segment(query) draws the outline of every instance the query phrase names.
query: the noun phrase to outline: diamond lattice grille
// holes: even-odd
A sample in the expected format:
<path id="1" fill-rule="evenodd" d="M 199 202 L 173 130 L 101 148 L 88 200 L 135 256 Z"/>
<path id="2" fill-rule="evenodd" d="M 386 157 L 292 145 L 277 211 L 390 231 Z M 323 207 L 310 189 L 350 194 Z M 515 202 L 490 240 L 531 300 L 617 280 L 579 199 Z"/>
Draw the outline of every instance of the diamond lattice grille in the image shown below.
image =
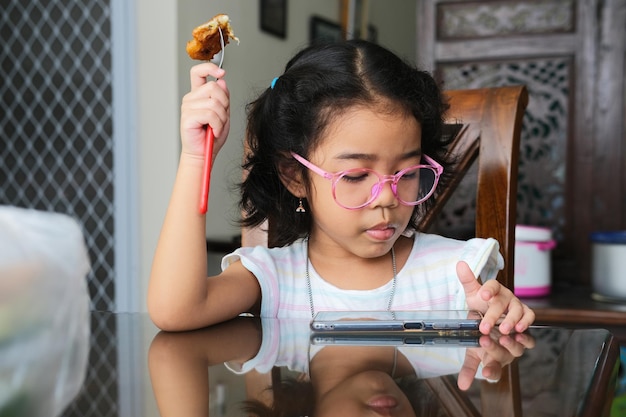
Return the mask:
<path id="1" fill-rule="evenodd" d="M 108 0 L 91 0 L 87 2 L 76 0 L 34 1 L 0 0 L 0 32 L 2 47 L 0 54 L 0 98 L 1 102 L 0 125 L 3 144 L 0 148 L 0 203 L 66 213 L 78 218 L 83 227 L 93 266 L 89 281 L 92 309 L 108 310 L 114 309 L 113 184 L 110 12 Z"/>
<path id="2" fill-rule="evenodd" d="M 92 309 L 111 310 L 115 308 L 114 289 L 113 157 L 112 122 L 112 97 L 110 23 L 110 0 L 0 0 L 0 176 L 0 204 L 21 206 L 69 214 L 81 222 L 93 267 L 88 277 Z M 116 324 L 112 318 L 105 323 L 92 322 L 90 366 L 79 400 L 62 416 L 119 416 L 117 380 L 117 356 L 115 350 Z"/>

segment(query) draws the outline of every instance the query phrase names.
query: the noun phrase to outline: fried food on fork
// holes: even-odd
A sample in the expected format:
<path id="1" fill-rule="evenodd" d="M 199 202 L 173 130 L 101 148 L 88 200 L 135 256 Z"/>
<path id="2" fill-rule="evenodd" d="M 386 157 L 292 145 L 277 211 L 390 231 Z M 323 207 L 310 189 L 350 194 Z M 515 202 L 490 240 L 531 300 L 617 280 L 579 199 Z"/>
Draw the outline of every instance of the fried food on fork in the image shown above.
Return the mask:
<path id="1" fill-rule="evenodd" d="M 220 39 L 220 28 L 222 32 L 224 45 L 229 44 L 229 39 L 233 39 L 239 43 L 239 39 L 235 36 L 230 23 L 229 16 L 225 14 L 218 14 L 207 22 L 195 28 L 192 32 L 193 39 L 187 42 L 186 51 L 191 58 L 197 60 L 211 60 L 215 55 L 221 51 L 222 47 Z"/>

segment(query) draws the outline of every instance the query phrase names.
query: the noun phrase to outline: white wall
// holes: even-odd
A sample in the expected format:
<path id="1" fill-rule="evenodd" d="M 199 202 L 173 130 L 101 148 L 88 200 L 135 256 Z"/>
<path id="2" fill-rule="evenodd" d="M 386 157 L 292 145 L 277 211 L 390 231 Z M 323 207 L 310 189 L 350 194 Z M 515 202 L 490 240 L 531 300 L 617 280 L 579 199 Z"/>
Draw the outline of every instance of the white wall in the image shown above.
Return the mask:
<path id="1" fill-rule="evenodd" d="M 146 311 L 145 297 L 151 264 L 161 226 L 173 184 L 178 160 L 178 89 L 177 84 L 178 70 L 176 62 L 177 44 L 176 2 L 172 1 L 159 2 L 158 8 L 152 0 L 136 0 L 136 43 L 137 65 L 134 77 L 136 82 L 138 151 L 138 189 L 139 249 L 140 257 L 138 277 L 127 277 L 141 281 L 137 292 L 140 299 L 140 310 Z"/>
<path id="2" fill-rule="evenodd" d="M 378 34 L 378 43 L 386 47 L 405 59 L 411 62 L 415 61 L 417 47 L 416 30 L 416 3 L 423 0 L 370 0 L 369 13 L 370 22 L 377 28 Z M 393 4 L 393 8 L 389 6 Z"/>

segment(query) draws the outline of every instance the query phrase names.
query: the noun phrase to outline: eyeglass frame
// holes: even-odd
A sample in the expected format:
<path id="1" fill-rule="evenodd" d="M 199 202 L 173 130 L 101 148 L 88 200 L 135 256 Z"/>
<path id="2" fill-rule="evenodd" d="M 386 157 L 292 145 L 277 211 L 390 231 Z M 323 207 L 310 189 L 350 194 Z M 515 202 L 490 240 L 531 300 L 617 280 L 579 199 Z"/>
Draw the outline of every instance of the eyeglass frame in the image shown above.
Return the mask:
<path id="1" fill-rule="evenodd" d="M 378 198 L 383 189 L 384 183 L 391 182 L 391 189 L 395 197 L 402 205 L 409 206 L 416 206 L 422 203 L 432 196 L 438 184 L 440 177 L 444 170 L 443 166 L 427 155 L 423 154 L 422 156 L 428 164 L 417 164 L 403 169 L 393 175 L 384 175 L 368 168 L 355 168 L 341 171 L 334 173 L 329 173 L 306 159 L 300 155 L 292 151 L 291 154 L 294 159 L 313 172 L 331 181 L 333 199 L 339 206 L 348 210 L 357 210 L 366 207 Z M 356 207 L 348 207 L 340 203 L 337 199 L 335 190 L 336 188 L 337 180 L 347 174 L 354 172 L 370 172 L 379 177 L 377 191 L 364 203 Z M 409 203 L 403 200 L 398 196 L 397 189 L 398 180 L 408 171 L 423 168 L 428 168 L 433 169 L 435 176 L 432 188 L 424 197 L 414 202 Z"/>

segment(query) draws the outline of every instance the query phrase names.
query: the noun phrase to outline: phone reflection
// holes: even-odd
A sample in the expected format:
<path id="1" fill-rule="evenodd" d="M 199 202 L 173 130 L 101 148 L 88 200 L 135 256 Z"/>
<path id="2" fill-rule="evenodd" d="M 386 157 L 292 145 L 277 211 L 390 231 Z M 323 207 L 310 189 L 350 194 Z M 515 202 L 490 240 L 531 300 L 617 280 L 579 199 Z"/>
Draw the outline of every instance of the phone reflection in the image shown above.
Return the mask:
<path id="1" fill-rule="evenodd" d="M 459 391 L 468 390 L 475 379 L 497 381 L 504 370 L 527 350 L 534 348 L 534 339 L 529 334 L 501 335 L 497 333 L 479 336 L 471 348 L 457 340 L 435 344 L 410 345 L 398 340 L 358 341 L 326 341 L 310 337 L 309 321 L 266 319 L 240 317 L 234 320 L 197 331 L 176 333 L 161 332 L 155 336 L 149 351 L 149 369 L 154 393 L 161 416 L 187 415 L 192 416 L 281 416 L 296 415 L 319 416 L 339 415 L 346 416 L 380 415 L 389 416 L 442 415 L 441 399 L 436 390 L 438 377 L 455 377 Z"/>

